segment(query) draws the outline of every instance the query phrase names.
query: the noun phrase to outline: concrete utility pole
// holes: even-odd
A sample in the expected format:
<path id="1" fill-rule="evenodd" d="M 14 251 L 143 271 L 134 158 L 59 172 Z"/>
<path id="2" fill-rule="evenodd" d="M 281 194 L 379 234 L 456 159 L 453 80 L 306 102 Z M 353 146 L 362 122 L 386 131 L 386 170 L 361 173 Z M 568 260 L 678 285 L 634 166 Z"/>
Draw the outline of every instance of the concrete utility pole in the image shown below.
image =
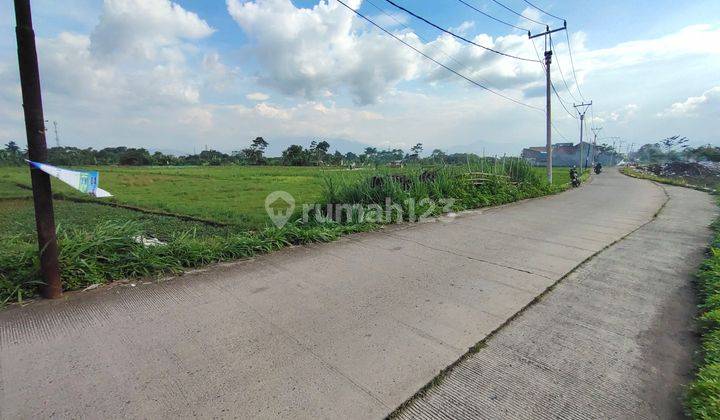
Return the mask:
<path id="1" fill-rule="evenodd" d="M 566 30 L 567 25 L 564 21 L 564 26 L 561 28 L 550 30 L 549 26 L 546 26 L 546 31 L 535 35 L 532 35 L 528 30 L 528 36 L 531 40 L 538 37 L 543 36 L 545 37 L 545 66 L 544 64 L 546 75 L 546 152 L 547 158 L 546 162 L 547 178 L 549 183 L 552 184 L 552 170 L 553 166 L 552 159 L 552 130 L 551 107 L 552 103 L 551 99 L 551 87 L 552 89 L 551 72 L 552 52 L 548 38 L 551 33 Z"/>
<path id="2" fill-rule="evenodd" d="M 597 143 L 597 139 L 599 132 L 604 128 L 600 127 L 595 127 L 590 129 L 592 130 L 594 135 L 592 152 L 591 165 L 593 168 L 595 164 L 595 159 Z"/>
<path id="3" fill-rule="evenodd" d="M 19 67 L 28 149 L 29 160 L 37 162 L 47 162 L 47 150 L 38 64 L 35 37 L 32 24 L 30 0 L 14 0 L 16 19 L 16 31 Z M 58 298 L 62 296 L 62 287 L 58 264 L 58 251 L 55 228 L 50 176 L 36 168 L 30 167 L 40 259 L 40 270 L 45 284 L 41 288 L 41 294 L 47 298 Z"/>
<path id="4" fill-rule="evenodd" d="M 583 143 L 584 121 L 585 115 L 590 106 L 592 106 L 592 100 L 588 103 L 574 104 L 573 106 L 575 107 L 580 117 L 580 144 L 579 142 L 580 149 L 579 166 L 580 174 L 584 173 L 583 172 Z M 582 108 L 582 110 L 579 109 Z"/>
<path id="5" fill-rule="evenodd" d="M 60 145 L 60 141 L 58 131 L 58 125 L 57 121 L 53 121 L 55 138 L 56 142 L 56 145 L 59 149 Z"/>

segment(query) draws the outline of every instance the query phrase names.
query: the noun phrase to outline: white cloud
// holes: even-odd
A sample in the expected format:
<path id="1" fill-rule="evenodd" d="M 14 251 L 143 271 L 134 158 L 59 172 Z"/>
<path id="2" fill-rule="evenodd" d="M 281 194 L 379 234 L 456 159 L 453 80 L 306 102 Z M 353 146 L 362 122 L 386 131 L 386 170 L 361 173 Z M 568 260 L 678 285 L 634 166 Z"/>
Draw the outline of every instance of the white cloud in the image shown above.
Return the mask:
<path id="1" fill-rule="evenodd" d="M 469 30 L 473 29 L 475 26 L 475 22 L 473 21 L 463 21 L 458 27 L 454 27 L 450 28 L 450 31 L 454 32 L 460 35 L 465 35 L 467 34 Z"/>
<path id="2" fill-rule="evenodd" d="M 264 82 L 286 93 L 302 95 L 310 99 L 319 97 L 325 90 L 348 89 L 359 103 L 366 104 L 373 102 L 397 82 L 411 78 L 418 60 L 415 54 L 398 46 L 397 41 L 374 32 L 362 31 L 351 12 L 338 3 L 322 1 L 311 9 L 295 7 L 290 0 L 259 0 L 246 2 L 227 0 L 228 11 L 241 28 L 254 40 L 256 54 L 265 71 Z M 360 0 L 353 0 L 348 3 L 353 8 L 360 6 Z"/>
<path id="3" fill-rule="evenodd" d="M 270 96 L 264 93 L 258 92 L 253 92 L 255 93 L 250 93 L 246 95 L 247 100 L 258 101 L 264 101 L 269 100 Z"/>
<path id="4" fill-rule="evenodd" d="M 254 41 L 254 51 L 264 71 L 262 82 L 287 94 L 303 96 L 310 99 L 320 97 L 324 91 L 348 90 L 359 104 L 372 104 L 402 81 L 422 78 L 432 82 L 461 80 L 436 64 L 424 59 L 420 55 L 365 23 L 337 2 L 322 0 L 311 9 L 295 7 L 290 0 L 227 0 L 228 11 L 238 24 Z M 437 60 L 446 63 L 465 75 L 501 90 L 533 88 L 541 82 L 543 70 L 539 62 L 519 61 L 501 56 L 481 48 L 463 43 L 446 33 L 426 43 L 414 32 L 403 29 L 395 31 L 395 35 Z M 536 60 L 537 56 L 525 33 L 494 37 L 481 33 L 473 38 L 476 43 L 522 57 Z M 474 22 L 465 21 L 455 30 L 464 34 L 474 27 Z M 350 6 L 354 8 L 359 7 L 361 0 L 354 0 Z M 522 98 L 521 91 L 514 95 Z"/>
<path id="5" fill-rule="evenodd" d="M 672 104 L 670 108 L 658 114 L 659 117 L 697 117 L 701 115 L 710 115 L 716 118 L 720 113 L 720 86 L 716 86 L 705 92 L 701 96 L 691 97 L 684 101 Z"/>
<path id="6" fill-rule="evenodd" d="M 122 57 L 127 56 L 154 59 L 160 54 L 170 59 L 182 59 L 182 52 L 178 50 L 179 43 L 184 40 L 196 40 L 212 35 L 213 29 L 196 14 L 183 9 L 180 5 L 168 0 L 105 0 L 100 21 L 91 34 L 91 52 L 98 57 Z"/>
<path id="7" fill-rule="evenodd" d="M 679 31 L 656 39 L 629 41 L 618 44 L 610 48 L 595 50 L 586 50 L 584 46 L 584 34 L 582 39 L 578 39 L 577 45 L 573 41 L 573 50 L 576 54 L 580 63 L 593 71 L 616 69 L 643 64 L 655 63 L 662 66 L 661 62 L 674 60 L 686 56 L 695 55 L 699 56 L 708 55 L 720 55 L 720 27 L 702 24 L 689 26 Z"/>

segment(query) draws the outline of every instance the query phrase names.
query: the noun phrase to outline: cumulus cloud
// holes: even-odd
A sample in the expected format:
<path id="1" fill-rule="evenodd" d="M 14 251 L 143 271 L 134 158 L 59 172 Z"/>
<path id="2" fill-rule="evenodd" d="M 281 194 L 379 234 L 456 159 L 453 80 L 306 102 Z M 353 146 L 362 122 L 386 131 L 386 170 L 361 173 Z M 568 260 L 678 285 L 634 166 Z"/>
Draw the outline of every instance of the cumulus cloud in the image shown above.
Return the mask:
<path id="1" fill-rule="evenodd" d="M 324 91 L 347 88 L 360 104 L 372 103 L 391 86 L 398 82 L 412 77 L 417 57 L 410 51 L 398 48 L 396 41 L 374 32 L 361 31 L 351 12 L 336 2 L 321 1 L 311 9 L 295 7 L 290 0 L 260 0 L 245 2 L 237 0 L 227 0 L 228 11 L 233 18 L 254 41 L 256 54 L 265 71 L 262 80 L 285 93 L 301 95 L 311 99 L 320 96 Z M 360 7 L 360 0 L 348 1 L 352 8 Z"/>
<path id="2" fill-rule="evenodd" d="M 685 101 L 672 104 L 671 107 L 657 115 L 661 117 L 697 117 L 702 114 L 709 115 L 720 115 L 720 86 L 716 86 L 705 92 L 701 96 L 689 97 Z"/>
<path id="3" fill-rule="evenodd" d="M 255 93 L 250 93 L 246 95 L 247 100 L 258 101 L 264 101 L 269 100 L 270 96 L 264 93 L 258 92 L 253 92 Z"/>
<path id="4" fill-rule="evenodd" d="M 372 104 L 402 81 L 421 79 L 433 83 L 443 81 L 460 81 L 457 77 L 365 23 L 337 2 L 322 0 L 312 8 L 298 8 L 289 0 L 227 0 L 228 12 L 254 43 L 254 51 L 262 67 L 262 82 L 287 94 L 303 96 L 314 100 L 326 91 L 349 91 L 359 104 Z M 542 81 L 542 67 L 538 62 L 514 60 L 462 42 L 445 33 L 434 39 L 424 41 L 414 32 L 405 28 L 394 28 L 394 34 L 428 55 L 469 77 L 498 89 L 533 89 Z M 472 38 L 478 44 L 534 60 L 538 58 L 525 33 L 515 33 L 496 37 L 480 33 Z M 474 22 L 464 21 L 454 30 L 461 33 L 469 33 L 474 27 Z M 348 5 L 358 9 L 362 0 L 355 0 Z M 515 96 L 523 97 L 520 91 Z"/>
<path id="5" fill-rule="evenodd" d="M 179 5 L 168 0 L 105 0 L 100 21 L 91 34 L 91 50 L 94 55 L 101 57 L 116 57 L 128 56 L 155 59 L 159 53 L 171 59 L 181 59 L 181 53 L 177 49 L 181 40 L 200 39 L 209 36 L 214 30 L 196 14 L 185 10 Z"/>
<path id="6" fill-rule="evenodd" d="M 210 26 L 196 15 L 167 0 L 105 0 L 99 22 L 90 35 L 62 32 L 55 38 L 39 38 L 38 43 L 43 58 L 41 65 L 46 89 L 52 94 L 71 95 L 80 100 L 114 100 L 117 104 L 128 103 L 148 105 L 177 102 L 198 103 L 200 94 L 199 89 L 200 83 L 188 69 L 187 63 L 189 46 L 186 41 L 190 39 L 195 40 L 209 36 L 212 32 Z M 216 56 L 205 56 L 206 76 L 211 76 L 223 68 Z"/>

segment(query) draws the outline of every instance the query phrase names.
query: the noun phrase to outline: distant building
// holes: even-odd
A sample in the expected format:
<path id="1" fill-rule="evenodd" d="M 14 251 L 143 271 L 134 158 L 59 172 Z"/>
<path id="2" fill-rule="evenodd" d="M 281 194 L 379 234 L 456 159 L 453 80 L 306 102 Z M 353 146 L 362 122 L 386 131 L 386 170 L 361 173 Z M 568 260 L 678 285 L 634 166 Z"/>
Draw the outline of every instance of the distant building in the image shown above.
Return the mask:
<path id="1" fill-rule="evenodd" d="M 575 165 L 578 166 L 580 162 L 581 144 L 565 143 L 556 143 L 552 145 L 553 153 L 553 166 L 559 166 L 566 167 Z M 547 155 L 545 146 L 537 146 L 523 149 L 521 157 L 536 166 L 542 166 L 547 164 Z M 584 165 L 589 165 L 592 160 L 593 147 L 591 143 L 582 142 L 582 150 Z M 596 155 L 595 160 L 604 165 L 612 165 L 613 156 L 601 153 Z"/>

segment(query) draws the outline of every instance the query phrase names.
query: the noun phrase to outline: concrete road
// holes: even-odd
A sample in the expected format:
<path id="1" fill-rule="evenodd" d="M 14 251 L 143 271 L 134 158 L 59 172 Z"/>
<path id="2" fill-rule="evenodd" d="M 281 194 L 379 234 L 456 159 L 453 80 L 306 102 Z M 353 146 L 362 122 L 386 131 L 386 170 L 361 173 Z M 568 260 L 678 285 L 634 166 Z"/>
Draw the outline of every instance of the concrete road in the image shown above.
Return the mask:
<path id="1" fill-rule="evenodd" d="M 133 417 L 374 418 L 386 416 L 446 367 L 586 259 L 651 220 L 668 198 L 659 186 L 608 171 L 583 188 L 555 196 L 465 214 L 450 223 L 441 222 L 388 228 L 381 232 L 355 235 L 331 244 L 292 248 L 252 260 L 215 267 L 159 283 L 117 286 L 71 295 L 61 301 L 41 302 L 0 312 L 0 417 Z"/>
<path id="2" fill-rule="evenodd" d="M 696 305 L 692 281 L 710 238 L 709 224 L 716 215 L 716 208 L 708 194 L 676 187 L 666 187 L 671 199 L 656 220 L 646 225 L 592 259 L 559 283 L 557 287 L 486 341 L 486 346 L 454 367 L 439 385 L 411 403 L 399 414 L 397 418 L 508 419 L 568 418 L 651 419 L 684 418 L 681 399 L 683 387 L 692 379 L 693 355 L 697 343 L 693 323 Z"/>

